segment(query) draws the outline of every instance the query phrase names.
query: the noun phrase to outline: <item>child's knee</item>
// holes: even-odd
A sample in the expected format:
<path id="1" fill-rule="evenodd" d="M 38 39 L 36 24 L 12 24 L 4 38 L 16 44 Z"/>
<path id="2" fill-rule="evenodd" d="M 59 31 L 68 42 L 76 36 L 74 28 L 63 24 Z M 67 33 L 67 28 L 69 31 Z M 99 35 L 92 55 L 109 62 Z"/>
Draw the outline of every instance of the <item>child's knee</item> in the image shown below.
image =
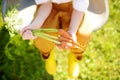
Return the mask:
<path id="1" fill-rule="evenodd" d="M 49 52 L 51 51 L 55 44 L 51 42 L 41 38 L 38 38 L 34 40 L 34 45 L 35 43 L 36 48 L 38 48 L 38 50 L 44 52 L 44 53 Z"/>
<path id="2" fill-rule="evenodd" d="M 90 41 L 91 37 L 91 33 L 83 34 L 85 33 L 77 33 L 77 41 L 79 45 L 80 43 L 80 46 L 84 49 L 85 49 Z"/>

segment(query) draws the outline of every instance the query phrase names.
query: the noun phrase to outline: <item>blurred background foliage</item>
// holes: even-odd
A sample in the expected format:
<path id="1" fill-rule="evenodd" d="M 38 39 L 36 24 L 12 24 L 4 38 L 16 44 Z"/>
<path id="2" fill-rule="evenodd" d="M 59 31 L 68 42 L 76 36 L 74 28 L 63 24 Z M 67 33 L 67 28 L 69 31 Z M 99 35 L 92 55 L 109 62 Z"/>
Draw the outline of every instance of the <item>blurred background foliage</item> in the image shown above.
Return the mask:
<path id="1" fill-rule="evenodd" d="M 4 26 L 5 26 L 2 20 L 1 11 L 0 14 L 0 80 L 70 80 L 70 79 L 67 74 L 67 58 L 65 53 L 55 55 L 57 56 L 57 63 L 58 63 L 56 75 L 52 76 L 48 74 L 47 74 L 44 68 L 44 61 L 42 60 L 38 51 L 34 46 L 33 43 L 33 41 L 24 41 L 22 40 L 20 35 L 18 35 L 11 37 L 10 36 L 8 32 Z M 120 26 L 120 0 L 109 0 L 109 4 L 110 14 L 108 21 L 101 29 L 93 33 L 93 35 L 91 41 L 88 46 L 86 51 L 84 54 L 83 58 L 80 62 L 79 64 L 80 68 L 80 73 L 78 78 L 74 80 L 120 80 Z M 1 0 L 0 2 L 0 11 L 1 9 Z"/>

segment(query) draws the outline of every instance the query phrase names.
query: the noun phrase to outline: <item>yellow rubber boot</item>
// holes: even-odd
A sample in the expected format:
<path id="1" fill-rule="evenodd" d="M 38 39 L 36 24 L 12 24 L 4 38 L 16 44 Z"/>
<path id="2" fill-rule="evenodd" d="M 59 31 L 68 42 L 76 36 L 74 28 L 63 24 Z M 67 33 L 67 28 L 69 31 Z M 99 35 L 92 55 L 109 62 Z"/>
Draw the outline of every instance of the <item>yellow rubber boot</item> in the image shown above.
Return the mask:
<path id="1" fill-rule="evenodd" d="M 49 57 L 46 59 L 45 66 L 47 72 L 52 75 L 56 72 L 56 63 L 55 59 L 54 48 L 50 53 Z"/>
<path id="2" fill-rule="evenodd" d="M 74 55 L 73 53 L 69 53 L 68 56 L 68 73 L 71 78 L 75 78 L 78 77 L 79 73 L 79 68 L 78 61 Z"/>

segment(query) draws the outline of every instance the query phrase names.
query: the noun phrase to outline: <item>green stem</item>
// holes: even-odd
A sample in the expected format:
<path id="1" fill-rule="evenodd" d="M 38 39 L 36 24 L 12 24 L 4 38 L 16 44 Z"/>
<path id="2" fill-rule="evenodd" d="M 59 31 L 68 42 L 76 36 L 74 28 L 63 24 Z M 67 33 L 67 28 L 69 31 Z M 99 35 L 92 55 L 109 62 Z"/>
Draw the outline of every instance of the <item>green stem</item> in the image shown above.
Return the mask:
<path id="1" fill-rule="evenodd" d="M 45 39 L 49 41 L 53 42 L 57 44 L 60 44 L 60 42 L 56 40 L 58 40 L 58 37 L 50 35 L 44 32 L 58 32 L 58 30 L 57 29 L 47 28 L 42 29 L 44 28 L 42 28 L 40 29 L 34 30 L 32 31 L 34 35 Z M 84 51 L 85 50 L 81 48 L 80 45 L 76 44 L 75 48 L 78 48 Z"/>
<path id="2" fill-rule="evenodd" d="M 41 35 L 54 39 L 58 40 L 58 37 L 50 35 L 40 31 L 39 32 L 37 31 L 33 31 L 34 34 L 39 33 Z"/>
<path id="3" fill-rule="evenodd" d="M 49 41 L 53 42 L 57 44 L 60 44 L 60 42 L 49 37 L 47 37 L 50 36 L 45 33 L 41 32 L 38 33 L 34 33 L 34 35 L 45 39 Z M 46 36 L 46 35 L 47 35 L 47 36 Z"/>
<path id="4" fill-rule="evenodd" d="M 32 31 L 37 31 L 50 32 L 58 32 L 58 29 L 50 28 L 39 28 L 41 29 L 34 30 Z"/>

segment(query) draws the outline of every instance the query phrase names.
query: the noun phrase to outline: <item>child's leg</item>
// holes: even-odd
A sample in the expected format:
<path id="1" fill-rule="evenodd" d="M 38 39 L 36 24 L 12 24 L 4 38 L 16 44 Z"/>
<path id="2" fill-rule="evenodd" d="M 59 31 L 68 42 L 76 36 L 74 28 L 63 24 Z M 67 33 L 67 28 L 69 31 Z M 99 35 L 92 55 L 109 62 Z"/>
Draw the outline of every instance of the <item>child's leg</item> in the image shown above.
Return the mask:
<path id="1" fill-rule="evenodd" d="M 91 33 L 86 32 L 86 29 L 83 33 L 80 29 L 81 32 L 78 32 L 77 35 L 77 41 L 80 47 L 81 48 L 75 48 L 71 49 L 71 53 L 69 53 L 68 58 L 68 72 L 71 78 L 72 77 L 77 77 L 79 74 L 79 69 L 78 60 L 79 62 L 82 58 L 84 51 L 85 51 L 88 44 L 90 40 Z"/>
<path id="2" fill-rule="evenodd" d="M 37 47 L 38 48 L 42 55 L 46 56 L 47 55 L 48 55 L 53 48 L 55 44 L 54 43 L 47 40 L 39 37 L 40 38 L 38 38 L 34 40 L 36 48 Z M 56 15 L 57 13 L 57 11 L 53 9 L 51 13 L 48 17 L 46 21 L 44 23 L 42 27 L 43 28 L 57 28 L 59 23 L 58 18 Z M 48 33 L 52 35 L 58 35 L 55 33 Z"/>
<path id="3" fill-rule="evenodd" d="M 78 44 L 82 45 L 80 47 L 83 49 L 74 48 L 70 50 L 73 51 L 68 54 L 68 72 L 69 76 L 73 78 L 78 76 L 79 74 L 79 68 L 78 61 L 82 59 L 83 54 L 90 40 L 90 37 L 91 33 L 87 31 L 86 32 L 86 27 L 81 27 L 82 23 L 78 24 L 80 25 L 79 29 L 76 35 L 77 36 L 77 40 Z M 59 12 L 60 16 L 60 26 L 61 26 L 63 30 L 67 31 L 69 27 L 71 17 L 71 13 L 72 11 L 69 10 L 71 10 L 73 9 L 71 8 L 72 9 L 68 9 L 69 11 L 64 10 L 66 11 L 63 10 Z M 72 6 L 73 5 L 69 5 L 69 8 Z M 89 27 L 88 25 L 87 27 Z"/>
<path id="4" fill-rule="evenodd" d="M 84 52 L 85 51 L 90 40 L 91 34 L 91 33 L 86 34 L 78 32 L 77 35 L 77 41 L 80 46 L 80 49 L 76 48 L 71 49 L 72 52 L 78 60 L 81 60 Z"/>
<path id="5" fill-rule="evenodd" d="M 54 49 L 55 44 L 51 42 L 41 38 L 37 38 L 36 40 L 35 38 L 35 45 L 39 50 L 43 58 L 46 60 L 45 65 L 46 69 L 49 74 L 54 74 L 56 70 L 56 64 L 54 55 L 55 53 L 53 47 Z M 62 20 L 60 20 L 61 16 L 67 17 L 68 18 L 67 14 L 65 13 L 67 12 L 61 12 L 58 10 L 56 9 L 58 8 L 54 8 L 54 4 L 53 7 L 53 9 L 51 13 L 43 25 L 42 28 L 58 28 L 56 29 L 62 28 L 61 25 L 60 21 Z M 54 35 L 58 35 L 55 33 L 50 33 L 50 34 Z M 70 19 L 67 19 L 67 23 L 69 20 Z M 57 7 L 59 6 L 55 6 Z"/>

